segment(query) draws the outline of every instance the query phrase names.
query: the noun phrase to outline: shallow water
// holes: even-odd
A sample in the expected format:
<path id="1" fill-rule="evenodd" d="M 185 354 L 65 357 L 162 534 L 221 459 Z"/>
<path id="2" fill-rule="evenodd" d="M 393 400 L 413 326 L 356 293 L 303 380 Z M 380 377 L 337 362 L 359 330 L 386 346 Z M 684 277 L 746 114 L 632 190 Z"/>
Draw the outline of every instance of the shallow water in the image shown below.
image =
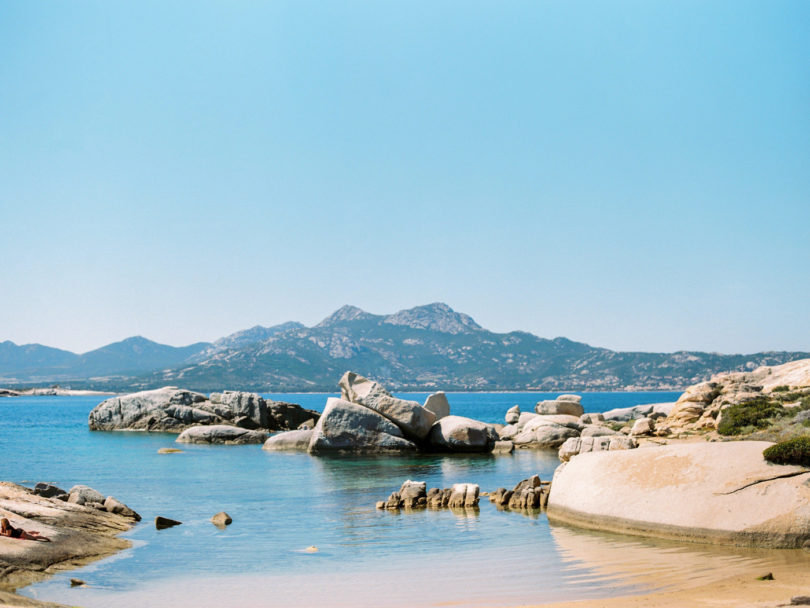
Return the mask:
<path id="1" fill-rule="evenodd" d="M 181 446 L 182 454 L 158 455 L 160 447 L 175 447 L 173 434 L 89 432 L 86 416 L 102 397 L 32 397 L 0 400 L 0 448 L 7 456 L 0 461 L 0 478 L 28 485 L 45 480 L 66 488 L 81 482 L 117 497 L 142 514 L 144 521 L 124 535 L 135 543 L 131 549 L 81 569 L 59 574 L 21 591 L 25 595 L 92 608 L 111 606 L 427 606 L 447 602 L 469 605 L 507 605 L 622 594 L 660 586 L 655 579 L 638 579 L 627 574 L 632 568 L 608 570 L 583 558 L 599 554 L 594 543 L 616 548 L 627 540 L 551 528 L 544 515 L 500 511 L 483 498 L 479 510 L 452 511 L 380 512 L 373 506 L 408 479 L 425 480 L 429 487 L 447 487 L 457 482 L 477 482 L 484 491 L 510 486 L 535 473 L 548 481 L 559 463 L 554 452 L 519 451 L 512 455 L 325 457 L 261 451 L 260 446 Z M 492 422 L 501 421 L 505 410 L 516 402 L 529 411 L 535 402 L 554 393 L 448 394 L 453 412 Z M 588 393 L 582 400 L 587 412 L 675 399 L 678 393 Z M 320 411 L 328 395 L 273 395 Z M 184 525 L 158 532 L 150 522 L 157 514 L 180 520 Z M 235 522 L 223 531 L 213 527 L 208 518 L 222 509 L 232 516 Z M 632 540 L 635 558 L 645 562 L 644 549 L 659 555 L 661 547 Z M 69 577 L 86 579 L 90 587 L 68 589 Z M 747 562 L 760 556 L 734 551 L 729 559 Z M 318 553 L 302 551 L 313 544 Z M 406 394 L 421 401 L 425 394 Z"/>

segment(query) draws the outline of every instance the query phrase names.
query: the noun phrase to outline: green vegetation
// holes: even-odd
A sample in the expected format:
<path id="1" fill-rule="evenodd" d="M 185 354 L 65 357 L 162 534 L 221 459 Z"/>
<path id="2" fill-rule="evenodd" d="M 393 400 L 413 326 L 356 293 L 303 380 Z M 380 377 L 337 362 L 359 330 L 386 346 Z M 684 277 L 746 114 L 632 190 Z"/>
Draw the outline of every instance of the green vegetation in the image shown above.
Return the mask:
<path id="1" fill-rule="evenodd" d="M 767 427 L 772 419 L 784 416 L 788 413 L 780 404 L 765 397 L 760 396 L 742 403 L 733 405 L 722 411 L 722 417 L 717 429 L 722 436 L 746 434 Z"/>
<path id="2" fill-rule="evenodd" d="M 791 388 L 787 385 L 780 385 L 773 388 L 773 392 L 788 392 Z"/>
<path id="3" fill-rule="evenodd" d="M 777 464 L 790 464 L 810 467 L 810 436 L 805 435 L 782 442 L 765 449 L 763 453 L 764 458 L 768 461 Z"/>

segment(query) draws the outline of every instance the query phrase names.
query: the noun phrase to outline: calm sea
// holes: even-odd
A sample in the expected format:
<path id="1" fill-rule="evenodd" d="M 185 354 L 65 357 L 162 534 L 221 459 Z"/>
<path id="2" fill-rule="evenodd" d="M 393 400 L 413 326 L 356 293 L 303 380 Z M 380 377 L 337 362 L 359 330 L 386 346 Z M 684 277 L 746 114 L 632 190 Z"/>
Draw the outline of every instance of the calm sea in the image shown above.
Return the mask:
<path id="1" fill-rule="evenodd" d="M 430 606 L 448 602 L 493 606 L 604 596 L 642 590 L 656 585 L 601 568 L 584 558 L 583 548 L 599 542 L 605 552 L 623 545 L 623 556 L 648 546 L 636 541 L 590 535 L 550 526 L 544 516 L 500 511 L 483 498 L 478 512 L 423 511 L 411 513 L 378 512 L 373 506 L 408 479 L 426 481 L 429 487 L 447 487 L 458 482 L 478 483 L 483 491 L 512 486 L 533 473 L 548 481 L 559 463 L 554 452 L 518 451 L 512 455 L 364 457 L 328 457 L 266 452 L 258 446 L 181 446 L 183 454 L 158 455 L 159 447 L 176 447 L 174 434 L 88 431 L 87 414 L 103 397 L 34 397 L 0 399 L 0 479 L 29 485 L 46 480 L 66 489 L 75 484 L 87 484 L 124 502 L 144 516 L 141 523 L 125 534 L 135 545 L 130 549 L 81 569 L 63 573 L 20 591 L 28 596 L 90 608 L 116 606 Z M 557 393 L 448 393 L 452 413 L 491 422 L 502 422 L 505 411 L 515 403 L 530 412 L 537 400 L 556 397 Z M 640 404 L 676 400 L 678 392 L 584 393 L 584 410 L 594 412 Z M 274 394 L 266 396 L 321 411 L 329 394 Z M 157 532 L 151 522 L 157 514 L 180 520 L 184 525 Z M 233 525 L 220 531 L 207 520 L 223 509 L 233 517 Z M 69 588 L 69 577 L 83 578 L 89 587 Z M 412 393 L 399 396 L 423 401 L 426 394 Z M 317 554 L 303 551 L 316 545 Z"/>

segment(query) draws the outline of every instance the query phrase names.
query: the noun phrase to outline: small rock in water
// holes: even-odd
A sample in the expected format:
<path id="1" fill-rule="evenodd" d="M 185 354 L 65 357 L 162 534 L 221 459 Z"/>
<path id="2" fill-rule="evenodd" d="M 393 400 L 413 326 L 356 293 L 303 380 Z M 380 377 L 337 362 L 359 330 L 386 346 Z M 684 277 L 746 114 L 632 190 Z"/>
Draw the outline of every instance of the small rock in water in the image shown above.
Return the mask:
<path id="1" fill-rule="evenodd" d="M 82 586 L 86 586 L 86 582 L 81 579 L 75 578 L 71 578 L 70 581 L 70 585 L 71 587 Z"/>
<path id="2" fill-rule="evenodd" d="M 182 522 L 160 516 L 155 517 L 155 527 L 159 530 L 183 524 Z"/>
<path id="3" fill-rule="evenodd" d="M 218 513 L 211 518 L 211 522 L 218 527 L 224 527 L 232 523 L 232 519 L 227 513 L 223 511 Z"/>
<path id="4" fill-rule="evenodd" d="M 760 581 L 770 580 L 774 580 L 774 575 L 770 572 L 766 574 L 757 578 L 756 580 L 762 580 Z"/>
<path id="5" fill-rule="evenodd" d="M 316 553 L 319 551 L 317 547 L 315 546 L 310 546 L 305 549 L 304 548 L 304 552 L 309 553 Z"/>
<path id="6" fill-rule="evenodd" d="M 175 448 L 161 448 L 158 450 L 158 454 L 167 454 L 182 453 L 182 450 Z"/>

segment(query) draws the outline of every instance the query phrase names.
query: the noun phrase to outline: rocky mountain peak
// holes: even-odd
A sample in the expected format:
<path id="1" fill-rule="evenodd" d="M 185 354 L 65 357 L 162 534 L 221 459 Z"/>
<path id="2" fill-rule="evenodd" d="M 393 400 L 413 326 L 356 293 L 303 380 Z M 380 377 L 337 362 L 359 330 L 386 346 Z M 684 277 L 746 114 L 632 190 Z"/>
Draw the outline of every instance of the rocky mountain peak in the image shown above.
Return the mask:
<path id="1" fill-rule="evenodd" d="M 345 305 L 326 318 L 314 327 L 328 327 L 339 323 L 364 319 L 372 318 L 375 316 L 355 306 L 349 305 Z"/>
<path id="2" fill-rule="evenodd" d="M 446 304 L 439 302 L 400 311 L 384 318 L 384 323 L 395 325 L 402 325 L 417 329 L 421 329 L 453 334 L 458 334 L 474 332 L 483 329 L 470 316 L 455 311 Z"/>

